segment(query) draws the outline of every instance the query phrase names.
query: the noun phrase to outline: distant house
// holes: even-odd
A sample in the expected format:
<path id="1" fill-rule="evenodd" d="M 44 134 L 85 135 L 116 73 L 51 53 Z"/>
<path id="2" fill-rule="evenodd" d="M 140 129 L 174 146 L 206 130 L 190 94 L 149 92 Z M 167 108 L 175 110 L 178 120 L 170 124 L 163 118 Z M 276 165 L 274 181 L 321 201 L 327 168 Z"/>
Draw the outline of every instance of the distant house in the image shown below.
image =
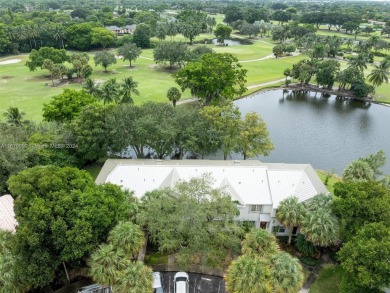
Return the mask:
<path id="1" fill-rule="evenodd" d="M 108 30 L 115 33 L 117 35 L 123 34 L 123 30 L 117 26 L 107 26 L 109 27 L 104 27 Z"/>
<path id="2" fill-rule="evenodd" d="M 96 180 L 98 184 L 110 182 L 132 191 L 136 197 L 142 198 L 146 192 L 156 189 L 173 186 L 178 182 L 202 175 L 206 173 L 213 178 L 214 188 L 224 188 L 230 195 L 233 201 L 235 201 L 240 212 L 238 219 L 259 228 L 267 229 L 269 231 L 278 231 L 278 235 L 288 234 L 287 228 L 281 226 L 276 217 L 276 212 L 281 201 L 294 195 L 302 202 L 308 201 L 319 193 L 329 193 L 310 164 L 290 164 L 262 163 L 256 160 L 234 161 L 204 160 L 143 160 L 121 159 L 108 159 L 105 163 Z"/>
<path id="3" fill-rule="evenodd" d="M 12 196 L 7 194 L 8 195 L 0 196 L 0 230 L 11 231 L 9 232 L 15 233 L 17 224 L 17 222 L 15 218 L 14 207 L 14 201 Z"/>
<path id="4" fill-rule="evenodd" d="M 134 32 L 136 28 L 136 24 L 131 24 L 133 25 L 127 25 L 123 27 L 123 30 L 125 34 L 130 34 L 134 33 Z"/>
<path id="5" fill-rule="evenodd" d="M 136 24 L 131 24 L 133 25 L 127 25 L 121 28 L 122 27 L 114 26 L 110 26 L 104 27 L 108 30 L 115 33 L 116 35 L 131 34 L 135 31 L 136 27 Z"/>
<path id="6" fill-rule="evenodd" d="M 384 27 L 386 24 L 387 23 L 382 21 L 378 21 L 372 20 L 371 19 L 367 21 L 369 23 L 375 25 L 380 25 Z"/>

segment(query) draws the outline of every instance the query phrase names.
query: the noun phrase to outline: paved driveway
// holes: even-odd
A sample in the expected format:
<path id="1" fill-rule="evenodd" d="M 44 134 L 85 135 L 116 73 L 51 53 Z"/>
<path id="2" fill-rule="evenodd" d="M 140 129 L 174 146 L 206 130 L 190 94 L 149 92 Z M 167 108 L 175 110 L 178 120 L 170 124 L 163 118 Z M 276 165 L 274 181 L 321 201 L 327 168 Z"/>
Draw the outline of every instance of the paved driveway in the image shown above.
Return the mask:
<path id="1" fill-rule="evenodd" d="M 189 293 L 225 293 L 225 283 L 223 279 L 224 278 L 207 275 L 205 275 L 194 273 L 189 273 Z M 164 289 L 164 293 L 174 293 L 174 287 L 173 280 L 175 272 L 161 272 L 163 276 Z"/>

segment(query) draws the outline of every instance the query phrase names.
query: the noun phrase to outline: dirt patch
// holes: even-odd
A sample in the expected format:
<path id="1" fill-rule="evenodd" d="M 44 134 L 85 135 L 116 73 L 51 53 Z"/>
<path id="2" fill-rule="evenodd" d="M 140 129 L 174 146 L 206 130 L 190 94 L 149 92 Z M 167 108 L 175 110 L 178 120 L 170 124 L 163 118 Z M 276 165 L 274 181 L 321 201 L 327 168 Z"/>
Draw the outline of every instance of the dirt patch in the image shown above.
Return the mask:
<path id="1" fill-rule="evenodd" d="M 16 63 L 21 62 L 21 59 L 9 59 L 11 60 L 2 61 L 1 60 L 0 65 L 4 65 Z"/>

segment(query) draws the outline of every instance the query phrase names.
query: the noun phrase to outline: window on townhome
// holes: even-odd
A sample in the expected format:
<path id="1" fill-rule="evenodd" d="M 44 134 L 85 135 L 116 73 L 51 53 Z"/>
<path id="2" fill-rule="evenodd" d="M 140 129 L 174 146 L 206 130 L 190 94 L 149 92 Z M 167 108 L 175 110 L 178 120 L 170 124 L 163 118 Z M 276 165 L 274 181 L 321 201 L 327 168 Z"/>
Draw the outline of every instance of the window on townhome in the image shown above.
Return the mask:
<path id="1" fill-rule="evenodd" d="M 262 208 L 262 205 L 251 205 L 251 212 L 261 212 Z"/>
<path id="2" fill-rule="evenodd" d="M 284 226 L 279 226 L 279 231 L 277 232 L 281 233 L 285 233 L 286 229 Z"/>

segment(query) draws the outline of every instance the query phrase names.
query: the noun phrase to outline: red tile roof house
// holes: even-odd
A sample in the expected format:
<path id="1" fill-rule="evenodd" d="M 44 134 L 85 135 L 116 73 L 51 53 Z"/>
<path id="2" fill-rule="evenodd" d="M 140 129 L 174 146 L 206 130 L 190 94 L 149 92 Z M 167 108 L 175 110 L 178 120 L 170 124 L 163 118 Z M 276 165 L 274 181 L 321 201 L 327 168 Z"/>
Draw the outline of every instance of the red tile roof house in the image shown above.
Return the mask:
<path id="1" fill-rule="evenodd" d="M 8 195 L 0 196 L 0 230 L 11 231 L 9 232 L 15 233 L 17 224 L 17 222 L 15 218 L 14 207 L 14 201 L 12 197 L 13 196 L 6 194 Z"/>

